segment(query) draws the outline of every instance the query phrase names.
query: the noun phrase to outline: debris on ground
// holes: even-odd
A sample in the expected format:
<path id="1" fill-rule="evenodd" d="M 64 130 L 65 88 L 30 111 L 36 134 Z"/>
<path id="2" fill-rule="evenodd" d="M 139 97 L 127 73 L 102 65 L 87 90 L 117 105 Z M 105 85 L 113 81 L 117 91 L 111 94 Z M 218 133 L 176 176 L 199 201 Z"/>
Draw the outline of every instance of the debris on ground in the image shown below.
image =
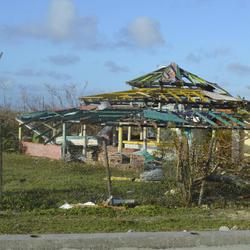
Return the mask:
<path id="1" fill-rule="evenodd" d="M 142 150 L 134 153 L 136 155 L 140 155 L 144 157 L 144 172 L 140 174 L 140 180 L 143 181 L 161 181 L 164 179 L 164 175 L 161 162 L 160 159 L 152 155 L 146 150 Z"/>
<path id="2" fill-rule="evenodd" d="M 82 203 L 72 204 L 67 203 L 67 202 L 58 208 L 65 209 L 78 208 L 91 207 L 98 206 L 94 203 L 89 201 L 89 202 Z"/>
<path id="3" fill-rule="evenodd" d="M 86 202 L 81 205 L 85 206 L 96 206 L 96 204 L 92 202 L 88 201 L 90 202 Z"/>
<path id="4" fill-rule="evenodd" d="M 122 177 L 116 176 L 112 176 L 110 177 L 111 181 L 129 181 L 136 182 L 140 182 L 140 179 L 139 178 L 131 177 Z M 105 177 L 104 179 L 106 182 L 107 178 L 107 177 Z"/>
<path id="5" fill-rule="evenodd" d="M 175 195 L 179 193 L 180 193 L 181 190 L 176 188 L 172 188 L 174 189 L 171 189 L 165 192 L 165 195 Z"/>
<path id="6" fill-rule="evenodd" d="M 129 206 L 135 206 L 136 204 L 135 200 L 133 199 L 128 199 L 116 198 L 112 196 L 111 196 L 107 199 L 106 204 L 106 205 L 115 206 L 120 206 L 124 205 Z"/>
<path id="7" fill-rule="evenodd" d="M 230 228 L 226 226 L 221 226 L 219 229 L 219 231 L 225 231 L 223 232 L 230 231 Z"/>
<path id="8" fill-rule="evenodd" d="M 141 181 L 162 181 L 164 178 L 163 170 L 159 168 L 154 169 L 149 171 L 144 171 L 144 172 L 140 174 L 140 177 Z"/>
<path id="9" fill-rule="evenodd" d="M 73 206 L 66 202 L 66 203 L 59 207 L 59 208 L 64 209 L 69 209 L 73 208 Z"/>
<path id="10" fill-rule="evenodd" d="M 231 229 L 232 231 L 240 229 L 237 227 L 239 226 L 234 225 Z"/>

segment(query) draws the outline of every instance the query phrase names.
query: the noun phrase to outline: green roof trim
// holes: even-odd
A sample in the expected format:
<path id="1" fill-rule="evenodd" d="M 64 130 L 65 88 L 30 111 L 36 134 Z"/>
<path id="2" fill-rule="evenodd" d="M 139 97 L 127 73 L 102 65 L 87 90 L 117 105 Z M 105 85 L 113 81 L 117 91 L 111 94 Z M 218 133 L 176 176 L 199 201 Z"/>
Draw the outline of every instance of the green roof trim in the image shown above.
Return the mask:
<path id="1" fill-rule="evenodd" d="M 227 114 L 223 112 L 220 113 L 220 114 L 225 117 L 226 117 L 232 121 L 236 123 L 242 127 L 245 127 L 245 124 L 241 121 L 231 115 Z"/>
<path id="2" fill-rule="evenodd" d="M 208 111 L 208 114 L 213 117 L 215 118 L 223 124 L 227 126 L 231 126 L 232 124 L 226 120 L 222 118 L 219 114 L 214 113 L 210 111 Z"/>
<path id="3" fill-rule="evenodd" d="M 194 111 L 194 115 L 195 114 L 205 121 L 206 122 L 215 127 L 218 127 L 218 125 L 210 119 L 204 115 L 197 111 Z"/>
<path id="4" fill-rule="evenodd" d="M 189 123 L 185 120 L 172 113 L 167 112 L 161 112 L 153 110 L 144 110 L 143 112 L 143 116 L 148 119 L 151 119 L 155 120 L 168 122 L 183 123 L 187 124 Z"/>

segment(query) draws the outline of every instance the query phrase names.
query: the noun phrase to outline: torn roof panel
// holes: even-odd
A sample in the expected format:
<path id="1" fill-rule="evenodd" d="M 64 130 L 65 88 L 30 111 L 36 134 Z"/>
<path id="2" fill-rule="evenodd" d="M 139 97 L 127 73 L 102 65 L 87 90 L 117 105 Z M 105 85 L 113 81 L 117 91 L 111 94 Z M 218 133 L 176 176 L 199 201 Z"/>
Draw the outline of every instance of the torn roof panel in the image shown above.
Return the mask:
<path id="1" fill-rule="evenodd" d="M 226 95 L 213 92 L 203 90 L 202 93 L 206 96 L 214 100 L 221 101 L 234 101 L 238 102 L 242 100 L 235 98 L 231 96 Z"/>
<path id="2" fill-rule="evenodd" d="M 152 122 L 156 122 L 161 124 L 161 126 L 177 127 L 204 128 L 213 128 L 220 129 L 218 128 L 237 129 L 250 129 L 246 121 L 239 119 L 234 114 L 228 115 L 223 112 L 201 111 L 197 109 L 196 110 L 176 112 L 166 111 L 160 111 L 153 109 L 144 108 L 144 109 L 139 108 L 135 109 L 116 109 L 94 110 L 83 110 L 77 109 L 72 113 L 72 109 L 66 110 L 59 116 L 55 113 L 45 111 L 43 112 L 35 112 L 27 114 L 21 114 L 16 119 L 20 124 L 25 125 L 31 124 L 28 129 L 36 129 L 35 123 L 44 122 L 58 123 L 56 126 L 64 122 L 74 123 L 75 122 L 83 122 L 86 124 L 100 123 L 110 124 L 108 123 L 117 124 L 123 122 L 134 125 L 145 124 Z M 45 134 L 42 131 L 41 134 Z"/>
<path id="3" fill-rule="evenodd" d="M 111 105 L 145 105 L 149 107 L 152 105 L 174 103 L 191 105 L 193 107 L 199 107 L 196 105 L 203 105 L 204 108 L 224 108 L 235 109 L 240 106 L 245 108 L 247 101 L 243 99 L 235 98 L 224 89 L 215 83 L 212 83 L 200 77 L 181 68 L 176 63 L 171 63 L 170 65 L 162 67 L 154 71 L 127 82 L 134 89 L 125 91 L 106 93 L 95 95 L 82 97 L 78 98 L 86 104 L 99 104 L 102 102 L 107 101 Z"/>
<path id="4" fill-rule="evenodd" d="M 203 90 L 199 89 L 181 88 L 169 88 L 140 88 L 124 91 L 106 93 L 95 95 L 82 97 L 79 99 L 87 104 L 97 104 L 104 101 L 108 101 L 112 104 L 122 103 L 126 103 L 151 102 L 172 103 L 179 103 L 188 104 L 186 103 L 195 104 L 204 104 L 217 103 L 222 105 L 226 102 L 227 103 L 237 103 L 243 101 L 228 95 Z"/>
<path id="5" fill-rule="evenodd" d="M 156 88 L 142 88 L 138 89 L 135 89 L 124 91 L 105 93 L 96 95 L 81 97 L 80 100 L 87 101 L 96 100 L 103 101 L 109 101 L 118 99 L 131 100 L 150 98 L 154 98 L 155 97 L 159 98 L 161 94 L 166 96 L 166 98 L 174 95 L 177 96 L 201 96 L 205 98 L 203 99 L 207 99 L 204 94 L 202 94 L 200 90 L 191 89 L 185 88 L 181 89 L 173 88 L 166 88 L 162 89 Z"/>
<path id="6" fill-rule="evenodd" d="M 219 86 L 215 83 L 212 83 L 200 77 L 181 68 L 175 63 L 171 63 L 171 64 L 149 73 L 134 79 L 127 82 L 130 86 L 140 88 L 163 87 L 174 87 L 174 86 L 178 87 L 187 86 L 191 88 L 197 88 L 205 90 L 222 94 L 231 95 L 227 91 Z"/>

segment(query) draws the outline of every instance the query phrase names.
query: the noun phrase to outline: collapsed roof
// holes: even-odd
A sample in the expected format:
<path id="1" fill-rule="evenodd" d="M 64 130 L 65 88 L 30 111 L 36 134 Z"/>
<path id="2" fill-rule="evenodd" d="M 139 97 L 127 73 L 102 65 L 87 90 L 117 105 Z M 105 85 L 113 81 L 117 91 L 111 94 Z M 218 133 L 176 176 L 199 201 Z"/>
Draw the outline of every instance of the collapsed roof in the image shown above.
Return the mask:
<path id="1" fill-rule="evenodd" d="M 200 77 L 183 69 L 174 63 L 169 64 L 171 65 L 161 67 L 160 69 L 154 71 L 147 74 L 126 82 L 131 86 L 138 88 L 154 88 L 161 87 L 159 88 L 168 87 L 181 87 L 196 88 L 201 89 L 206 91 L 215 92 L 221 94 L 230 95 L 227 91 L 222 88 L 215 83 L 211 83 Z"/>
<path id="2" fill-rule="evenodd" d="M 209 82 L 191 73 L 184 70 L 177 65 L 173 63 L 167 66 L 127 82 L 134 89 L 125 91 L 106 93 L 97 95 L 81 97 L 80 99 L 89 105 L 58 111 L 44 111 L 18 115 L 15 119 L 19 122 L 19 126 L 26 127 L 31 130 L 39 137 L 43 138 L 45 143 L 55 143 L 56 138 L 62 134 L 61 124 L 67 123 L 68 129 L 73 123 L 90 124 L 98 124 L 114 126 L 144 126 L 193 129 L 191 128 L 210 129 L 239 129 L 250 130 L 249 123 L 243 119 L 237 112 L 238 108 L 246 106 L 244 100 L 234 98 L 225 90 L 214 83 Z"/>
<path id="3" fill-rule="evenodd" d="M 227 91 L 216 84 L 205 80 L 200 77 L 181 68 L 176 63 L 172 63 L 168 66 L 164 66 L 159 69 L 134 79 L 126 82 L 133 88 L 132 90 L 116 92 L 106 93 L 95 95 L 82 97 L 79 99 L 87 104 L 94 103 L 99 103 L 104 101 L 108 101 L 112 104 L 125 104 L 142 102 L 153 106 L 159 102 L 165 104 L 170 103 L 191 104 L 192 106 L 196 106 L 202 104 L 206 106 L 216 105 L 234 107 L 238 106 L 242 100 L 232 97 Z"/>

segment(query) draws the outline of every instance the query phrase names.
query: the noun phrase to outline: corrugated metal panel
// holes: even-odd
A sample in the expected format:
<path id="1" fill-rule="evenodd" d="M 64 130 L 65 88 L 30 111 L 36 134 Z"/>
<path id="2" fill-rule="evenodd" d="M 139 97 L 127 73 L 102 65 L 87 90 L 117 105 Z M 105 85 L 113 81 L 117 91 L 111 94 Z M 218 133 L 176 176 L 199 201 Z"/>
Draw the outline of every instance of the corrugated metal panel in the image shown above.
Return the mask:
<path id="1" fill-rule="evenodd" d="M 231 96 L 219 94 L 217 93 L 206 91 L 201 91 L 203 94 L 210 98 L 218 101 L 222 100 L 229 101 L 242 101 Z"/>
<path id="2" fill-rule="evenodd" d="M 168 112 L 169 113 L 165 113 L 153 110 L 144 110 L 143 112 L 143 116 L 148 119 L 158 120 L 163 121 L 169 122 L 182 123 L 188 123 L 187 121 L 177 116 L 172 113 Z"/>

